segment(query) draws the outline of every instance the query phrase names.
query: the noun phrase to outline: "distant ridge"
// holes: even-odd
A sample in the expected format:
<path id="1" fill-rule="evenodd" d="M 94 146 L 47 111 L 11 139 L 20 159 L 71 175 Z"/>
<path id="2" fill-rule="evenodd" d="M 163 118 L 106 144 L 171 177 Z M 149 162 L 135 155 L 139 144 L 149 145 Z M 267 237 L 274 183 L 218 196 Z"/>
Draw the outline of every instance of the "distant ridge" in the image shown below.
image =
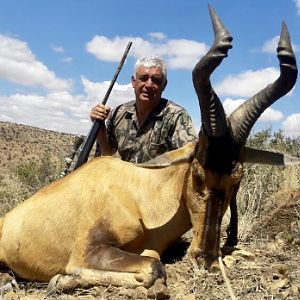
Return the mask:
<path id="1" fill-rule="evenodd" d="M 49 153 L 54 162 L 63 163 L 64 158 L 71 153 L 75 136 L 74 134 L 63 133 L 15 123 L 5 122 L 0 121 L 0 174 L 9 173 L 12 168 L 25 163 L 35 162 L 39 162 L 46 153 Z"/>

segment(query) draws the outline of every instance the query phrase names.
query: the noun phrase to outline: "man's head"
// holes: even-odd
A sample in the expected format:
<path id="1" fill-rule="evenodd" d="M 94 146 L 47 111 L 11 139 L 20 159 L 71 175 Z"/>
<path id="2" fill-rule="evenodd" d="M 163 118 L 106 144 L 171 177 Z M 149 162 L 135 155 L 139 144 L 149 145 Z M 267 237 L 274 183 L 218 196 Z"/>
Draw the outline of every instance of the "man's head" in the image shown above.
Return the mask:
<path id="1" fill-rule="evenodd" d="M 136 100 L 147 105 L 153 106 L 153 107 L 157 106 L 161 98 L 161 95 L 165 88 L 167 84 L 167 72 L 166 67 L 162 59 L 156 56 L 149 56 L 138 59 L 135 65 L 135 71 L 132 77 L 132 85 L 134 89 L 136 97 Z"/>
<path id="2" fill-rule="evenodd" d="M 167 79 L 167 71 L 166 66 L 163 60 L 157 56 L 145 56 L 140 58 L 136 61 L 135 66 L 134 72 L 136 76 L 136 74 L 140 66 L 147 68 L 157 67 L 161 69 L 165 79 Z"/>

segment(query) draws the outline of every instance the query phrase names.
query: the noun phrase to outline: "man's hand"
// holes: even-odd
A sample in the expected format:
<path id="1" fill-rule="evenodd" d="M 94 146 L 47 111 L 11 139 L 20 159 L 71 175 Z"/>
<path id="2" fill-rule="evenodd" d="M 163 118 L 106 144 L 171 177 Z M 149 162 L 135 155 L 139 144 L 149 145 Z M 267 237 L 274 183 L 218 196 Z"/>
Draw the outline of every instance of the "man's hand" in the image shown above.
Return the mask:
<path id="1" fill-rule="evenodd" d="M 91 109 L 90 118 L 93 121 L 98 120 L 102 120 L 102 121 L 106 120 L 107 117 L 111 109 L 111 108 L 102 104 L 98 104 Z"/>

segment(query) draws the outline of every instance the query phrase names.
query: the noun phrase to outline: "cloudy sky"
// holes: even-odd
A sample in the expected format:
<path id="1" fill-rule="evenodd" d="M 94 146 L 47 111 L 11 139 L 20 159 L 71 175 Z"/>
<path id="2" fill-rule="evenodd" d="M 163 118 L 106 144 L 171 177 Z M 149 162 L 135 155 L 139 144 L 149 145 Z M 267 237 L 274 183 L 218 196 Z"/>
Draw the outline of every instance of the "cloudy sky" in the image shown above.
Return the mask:
<path id="1" fill-rule="evenodd" d="M 86 134 L 90 128 L 89 114 L 91 107 L 102 100 L 128 42 L 133 41 L 132 48 L 107 103 L 113 107 L 123 102 L 134 99 L 130 81 L 136 58 L 144 55 L 155 54 L 164 58 L 168 67 L 168 85 L 163 96 L 176 102 L 186 108 L 192 117 L 196 128 L 199 128 L 201 123 L 198 106 L 191 79 L 191 70 L 200 57 L 208 50 L 213 39 L 213 35 L 206 0 L 154 0 L 150 1 L 136 0 L 41 0 L 0 0 L 0 121 L 15 122 L 57 131 Z M 213 75 L 212 82 L 228 114 L 236 107 L 278 77 L 279 72 L 276 48 L 283 19 L 288 26 L 296 55 L 299 62 L 300 44 L 300 0 L 213 0 L 208 1 L 215 9 L 233 36 L 233 48 L 226 59 Z M 274 130 L 283 129 L 285 134 L 291 136 L 300 136 L 300 89 L 299 80 L 290 94 L 279 100 L 264 113 L 255 127 L 255 131 L 270 127 Z"/>

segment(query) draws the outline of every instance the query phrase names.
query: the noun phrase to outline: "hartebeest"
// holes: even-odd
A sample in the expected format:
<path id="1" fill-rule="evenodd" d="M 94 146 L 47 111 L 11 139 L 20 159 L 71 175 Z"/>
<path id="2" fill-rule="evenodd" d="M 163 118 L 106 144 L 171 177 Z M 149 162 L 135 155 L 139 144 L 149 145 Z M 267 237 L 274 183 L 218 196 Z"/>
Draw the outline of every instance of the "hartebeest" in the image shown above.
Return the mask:
<path id="1" fill-rule="evenodd" d="M 297 74 L 297 67 L 288 32 L 284 23 L 277 50 L 280 67 L 280 77 L 242 105 L 226 118 L 222 105 L 211 86 L 210 76 L 223 59 L 231 47 L 232 38 L 212 8 L 210 9 L 215 36 L 214 43 L 209 51 L 196 65 L 193 72 L 193 82 L 199 99 L 202 121 L 202 125 L 197 142 L 189 144 L 182 148 L 165 154 L 143 165 L 136 165 L 108 157 L 97 158 L 85 164 L 74 172 L 42 189 L 7 214 L 1 221 L 0 260 L 21 276 L 31 280 L 48 281 L 52 278 L 56 286 L 63 289 L 77 286 L 109 284 L 150 287 L 158 279 L 165 280 L 166 276 L 163 264 L 159 260 L 162 252 L 173 242 L 188 230 L 193 227 L 193 238 L 188 251 L 189 256 L 196 261 L 202 257 L 206 259 L 220 255 L 220 230 L 222 217 L 231 200 L 235 198 L 235 194 L 243 174 L 242 162 L 253 161 L 263 162 L 258 153 L 245 147 L 246 141 L 252 127 L 263 111 L 276 100 L 290 91 L 296 82 Z M 228 244 L 234 244 L 236 240 L 232 236 Z"/>

